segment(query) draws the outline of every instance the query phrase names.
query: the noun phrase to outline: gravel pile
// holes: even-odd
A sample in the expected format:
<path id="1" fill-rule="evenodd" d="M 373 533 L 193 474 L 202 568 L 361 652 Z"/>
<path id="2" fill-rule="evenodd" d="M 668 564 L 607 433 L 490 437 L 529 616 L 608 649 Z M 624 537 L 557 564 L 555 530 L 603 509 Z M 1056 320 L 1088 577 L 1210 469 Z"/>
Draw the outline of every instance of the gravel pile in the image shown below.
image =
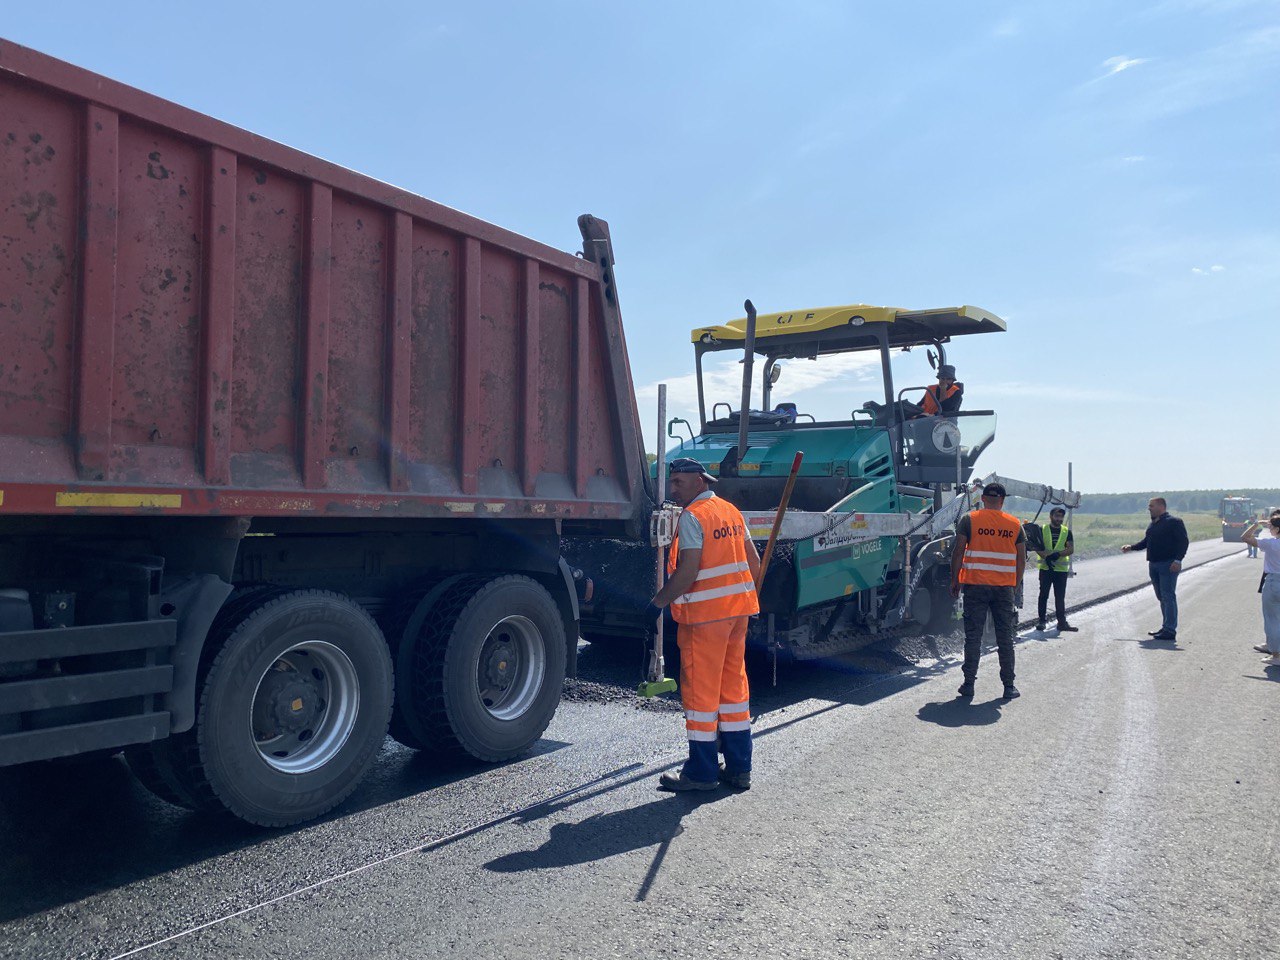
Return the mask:
<path id="1" fill-rule="evenodd" d="M 682 708 L 677 695 L 667 695 L 651 698 L 642 698 L 637 695 L 634 688 L 579 679 L 565 679 L 562 691 L 562 700 L 572 702 L 601 703 L 629 703 L 637 709 L 653 712 L 680 712 Z"/>

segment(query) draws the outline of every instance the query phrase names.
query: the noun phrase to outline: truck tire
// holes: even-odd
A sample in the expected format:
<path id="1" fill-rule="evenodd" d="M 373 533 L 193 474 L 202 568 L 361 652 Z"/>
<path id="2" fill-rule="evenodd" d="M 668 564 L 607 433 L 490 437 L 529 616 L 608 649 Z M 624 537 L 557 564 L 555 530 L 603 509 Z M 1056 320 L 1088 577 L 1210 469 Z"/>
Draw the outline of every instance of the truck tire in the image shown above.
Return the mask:
<path id="1" fill-rule="evenodd" d="M 340 803 L 355 789 L 383 742 L 392 705 L 392 668 L 386 644 L 377 625 L 362 608 L 344 596 L 322 590 L 275 590 L 245 598 L 252 606 L 219 619 L 210 638 L 211 657 L 202 669 L 195 729 L 175 739 L 184 759 L 180 775 L 200 809 L 222 809 L 247 822 L 277 828 L 313 819 Z"/>
<path id="2" fill-rule="evenodd" d="M 401 670 L 399 666 L 400 649 L 405 645 L 405 633 L 414 614 L 426 594 L 426 590 L 419 589 L 408 592 L 397 601 L 383 621 L 383 629 L 389 646 L 390 656 L 395 667 L 395 687 L 401 686 Z M 397 690 L 390 719 L 388 733 L 395 741 L 410 749 L 421 750 L 426 746 L 414 732 L 416 725 L 406 715 L 411 708 L 411 700 Z"/>
<path id="3" fill-rule="evenodd" d="M 559 702 L 565 673 L 567 643 L 564 624 L 555 601 L 544 587 L 526 576 L 510 575 L 495 578 L 465 577 L 445 588 L 433 604 L 413 647 L 411 718 L 418 741 L 444 755 L 466 755 L 493 763 L 523 754 L 545 732 Z"/>
<path id="4" fill-rule="evenodd" d="M 388 733 L 397 742 L 411 749 L 422 750 L 429 745 L 421 739 L 424 727 L 414 708 L 412 681 L 415 646 L 431 609 L 442 592 L 465 575 L 455 575 L 442 581 L 437 580 L 421 582 L 404 592 L 392 606 L 382 625 L 388 644 L 395 674 L 395 697 Z"/>
<path id="5" fill-rule="evenodd" d="M 160 799 L 173 805 L 193 810 L 198 808 L 197 802 L 188 790 L 180 772 L 180 764 L 175 762 L 173 746 L 169 739 L 126 747 L 124 753 L 126 761 L 131 771 L 147 790 Z"/>
<path id="6" fill-rule="evenodd" d="M 171 804 L 193 810 L 202 808 L 184 762 L 180 739 L 172 738 L 126 747 L 124 752 L 127 764 L 134 775 L 152 794 Z M 287 589 L 265 583 L 238 584 L 218 612 L 210 629 L 210 638 L 225 636 L 229 622 L 233 626 L 271 594 L 287 593 Z M 212 643 L 205 652 L 210 654 L 216 646 Z"/>

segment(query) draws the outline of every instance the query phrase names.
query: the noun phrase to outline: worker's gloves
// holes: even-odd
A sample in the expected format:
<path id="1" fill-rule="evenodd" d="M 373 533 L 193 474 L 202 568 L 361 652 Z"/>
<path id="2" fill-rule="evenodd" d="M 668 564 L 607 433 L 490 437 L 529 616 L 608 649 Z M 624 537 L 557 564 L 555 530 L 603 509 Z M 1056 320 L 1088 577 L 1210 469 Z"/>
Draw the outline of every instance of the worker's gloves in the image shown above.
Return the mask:
<path id="1" fill-rule="evenodd" d="M 646 605 L 644 612 L 644 620 L 649 623 L 654 623 L 662 614 L 662 608 L 652 603 Z"/>
<path id="2" fill-rule="evenodd" d="M 1045 556 L 1045 560 L 1050 563 L 1056 562 L 1061 556 L 1060 552 L 1054 552 Z"/>

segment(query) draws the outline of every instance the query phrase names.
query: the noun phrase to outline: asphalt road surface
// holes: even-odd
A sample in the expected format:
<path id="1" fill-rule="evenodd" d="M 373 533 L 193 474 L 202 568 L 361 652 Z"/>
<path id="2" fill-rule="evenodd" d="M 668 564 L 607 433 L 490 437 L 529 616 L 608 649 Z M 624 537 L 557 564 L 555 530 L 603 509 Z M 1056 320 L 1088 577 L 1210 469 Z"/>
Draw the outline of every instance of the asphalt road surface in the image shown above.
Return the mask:
<path id="1" fill-rule="evenodd" d="M 1280 669 L 1264 667 L 1249 646 L 1261 639 L 1256 562 L 1235 545 L 1198 543 L 1180 583 L 1182 622 L 1177 645 L 1145 638 L 1159 623 L 1141 556 L 1086 561 L 1068 591 L 1077 635 L 1026 634 L 1018 649 L 1019 701 L 1002 704 L 994 654 L 984 657 L 973 702 L 958 701 L 958 636 L 909 641 L 824 664 L 784 664 L 773 688 L 771 662 L 753 662 L 756 756 L 754 790 L 687 797 L 654 792 L 657 772 L 677 766 L 683 753 L 681 714 L 672 702 L 640 704 L 625 691 L 639 670 L 639 653 L 583 650 L 583 676 L 532 755 L 501 767 L 439 765 L 389 742 L 368 783 L 330 818 L 298 830 L 267 833 L 170 808 L 136 786 L 116 758 L 0 771 L 0 957 L 667 957 L 1258 958 L 1280 955 L 1280 828 L 1277 823 Z"/>

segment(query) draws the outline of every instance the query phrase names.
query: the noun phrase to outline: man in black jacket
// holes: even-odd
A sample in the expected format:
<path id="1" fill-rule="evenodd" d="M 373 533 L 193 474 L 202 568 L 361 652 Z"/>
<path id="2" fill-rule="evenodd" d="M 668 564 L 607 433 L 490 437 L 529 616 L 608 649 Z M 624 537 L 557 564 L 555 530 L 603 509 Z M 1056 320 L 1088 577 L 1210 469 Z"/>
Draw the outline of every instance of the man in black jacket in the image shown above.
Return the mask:
<path id="1" fill-rule="evenodd" d="M 1158 497 L 1150 500 L 1148 506 L 1151 522 L 1142 540 L 1134 544 L 1121 546 L 1124 554 L 1134 550 L 1146 550 L 1151 581 L 1160 605 L 1163 620 L 1161 629 L 1149 633 L 1156 640 L 1176 641 L 1177 619 L 1176 583 L 1190 542 L 1183 521 L 1168 514 L 1165 498 Z"/>

